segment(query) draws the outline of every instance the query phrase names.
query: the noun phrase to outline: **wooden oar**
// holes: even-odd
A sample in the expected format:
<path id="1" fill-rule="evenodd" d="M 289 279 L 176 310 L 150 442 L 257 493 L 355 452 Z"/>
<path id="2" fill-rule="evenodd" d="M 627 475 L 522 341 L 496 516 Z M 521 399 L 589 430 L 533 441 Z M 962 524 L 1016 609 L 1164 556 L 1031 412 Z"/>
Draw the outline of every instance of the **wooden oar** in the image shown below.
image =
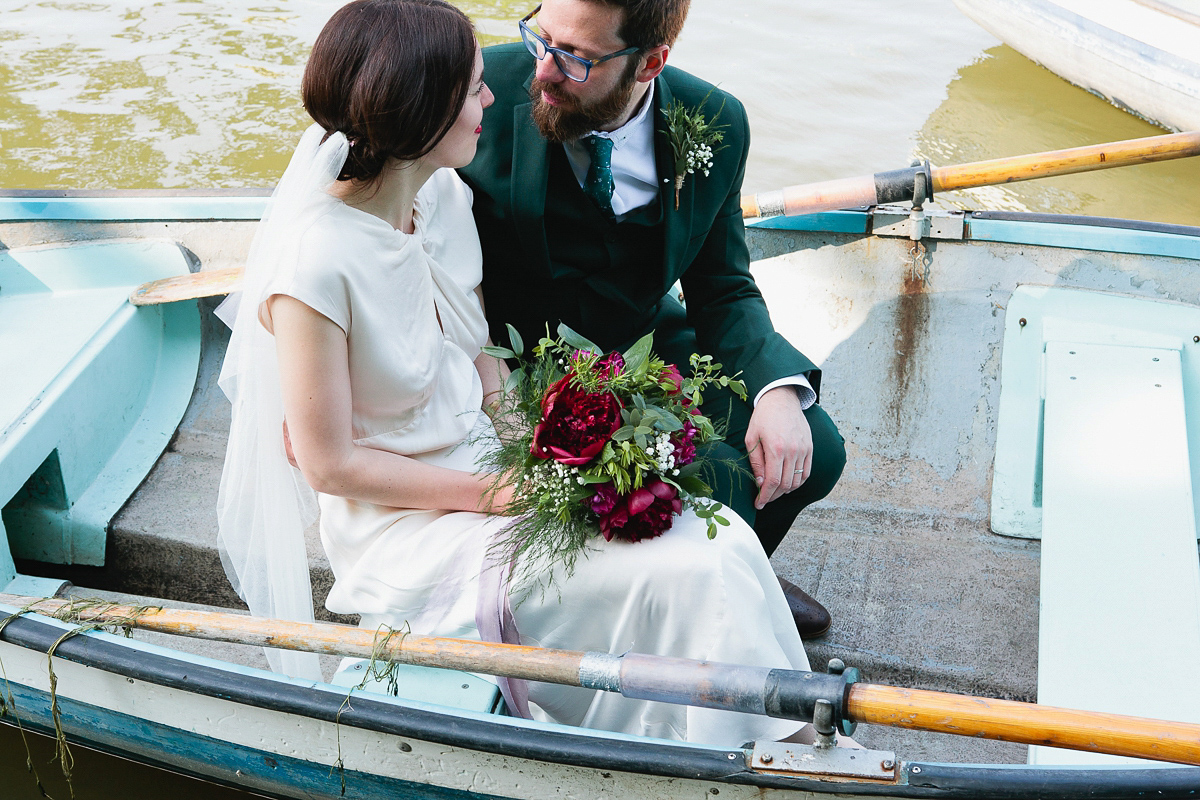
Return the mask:
<path id="1" fill-rule="evenodd" d="M 926 193 L 998 184 L 1200 155 L 1200 131 L 1130 140 L 945 167 L 913 167 L 865 176 L 795 186 L 742 198 L 743 217 L 752 217 L 801 214 L 871 205 L 912 201 L 918 176 L 924 176 L 932 187 L 926 186 Z M 130 302 L 135 305 L 152 305 L 226 294 L 239 290 L 242 272 L 240 267 L 196 273 L 147 283 L 131 293 Z"/>
<path id="2" fill-rule="evenodd" d="M 205 271 L 148 282 L 137 288 L 129 297 L 130 303 L 136 306 L 153 305 L 227 294 L 240 290 L 243 272 L 242 268 L 229 268 L 225 269 Z"/>
<path id="3" fill-rule="evenodd" d="M 298 623 L 226 613 L 134 608 L 0 594 L 0 603 L 78 622 L 102 622 L 197 638 L 369 659 L 378 647 L 380 658 L 406 664 L 453 669 L 616 692 L 628 697 L 761 714 L 808 722 L 819 699 L 829 701 L 836 719 L 1166 761 L 1200 766 L 1200 725 L 1040 706 L 1017 702 L 852 682 L 842 676 L 629 654 L 620 656 L 410 635 L 393 637 L 381 643 L 373 631 L 328 623 Z"/>
<path id="4" fill-rule="evenodd" d="M 912 201 L 919 175 L 931 180 L 932 186 L 926 186 L 926 198 L 937 192 L 1007 183 L 1200 155 L 1200 130 L 1058 150 L 945 167 L 918 166 L 858 177 L 795 186 L 742 198 L 743 217 L 794 215 L 865 206 Z"/>

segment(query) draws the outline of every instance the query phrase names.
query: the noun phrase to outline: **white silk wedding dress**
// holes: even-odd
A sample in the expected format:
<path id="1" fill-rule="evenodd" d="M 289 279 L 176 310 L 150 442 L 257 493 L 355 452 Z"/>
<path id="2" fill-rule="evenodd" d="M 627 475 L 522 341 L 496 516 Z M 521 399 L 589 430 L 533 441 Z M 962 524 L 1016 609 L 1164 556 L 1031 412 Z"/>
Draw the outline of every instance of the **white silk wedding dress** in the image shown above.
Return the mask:
<path id="1" fill-rule="evenodd" d="M 476 289 L 481 279 L 481 257 L 467 188 L 451 170 L 440 170 L 417 196 L 416 233 L 406 236 L 381 220 L 331 198 L 299 240 L 299 262 L 288 282 L 271 290 L 297 297 L 344 329 L 349 343 L 354 436 L 359 443 L 453 469 L 476 471 L 475 454 L 495 434 L 481 410 L 482 388 L 473 364 L 488 332 Z M 752 530 L 736 517 L 710 541 L 704 524 L 689 512 L 663 536 L 635 544 L 603 541 L 548 593 L 532 592 L 512 609 L 524 645 L 615 653 L 633 652 L 762 666 L 808 669 L 807 659 L 778 582 Z M 477 612 L 481 570 L 488 545 L 506 519 L 477 513 L 397 509 L 321 494 L 321 535 L 336 581 L 325 605 L 334 613 L 361 614 L 364 627 L 410 628 L 413 633 L 478 639 Z M 782 738 L 795 731 L 796 723 L 756 716 L 627 699 L 615 694 L 544 684 L 528 686 L 529 711 L 534 719 L 734 747 L 750 740 Z"/>

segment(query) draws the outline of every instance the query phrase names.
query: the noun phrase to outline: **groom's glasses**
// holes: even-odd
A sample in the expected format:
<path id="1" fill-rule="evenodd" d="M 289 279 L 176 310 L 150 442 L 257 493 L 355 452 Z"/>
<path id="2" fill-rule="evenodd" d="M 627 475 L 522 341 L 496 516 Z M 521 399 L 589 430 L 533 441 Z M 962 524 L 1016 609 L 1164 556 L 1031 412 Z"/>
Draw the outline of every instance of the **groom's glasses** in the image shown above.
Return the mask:
<path id="1" fill-rule="evenodd" d="M 526 24 L 541 10 L 540 5 L 518 22 L 522 40 L 529 51 L 539 62 L 548 55 L 552 55 L 559 70 L 569 79 L 576 82 L 586 81 L 593 66 L 615 58 L 639 52 L 640 48 L 631 47 L 594 59 L 585 59 L 550 45 Z"/>

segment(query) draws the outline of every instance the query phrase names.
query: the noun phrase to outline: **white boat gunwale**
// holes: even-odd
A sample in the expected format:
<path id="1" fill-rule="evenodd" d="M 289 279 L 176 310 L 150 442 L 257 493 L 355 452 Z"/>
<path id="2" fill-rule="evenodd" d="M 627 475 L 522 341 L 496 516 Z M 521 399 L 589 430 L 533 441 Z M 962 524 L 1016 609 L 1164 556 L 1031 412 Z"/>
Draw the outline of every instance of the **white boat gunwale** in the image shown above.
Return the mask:
<path id="1" fill-rule="evenodd" d="M 127 643 L 116 635 L 91 631 L 61 642 L 54 656 L 126 678 L 228 701 L 329 722 L 339 721 L 342 726 L 497 755 L 574 767 L 816 793 L 914 797 L 978 798 L 1002 788 L 1007 792 L 1040 789 L 1043 796 L 1065 800 L 1126 797 L 1132 792 L 1153 791 L 1158 797 L 1192 797 L 1200 779 L 1200 767 L 1129 768 L 1121 767 L 1092 768 L 902 762 L 898 766 L 896 783 L 836 781 L 758 772 L 747 765 L 748 751 L 616 735 L 467 712 L 437 710 L 398 699 L 355 694 L 351 705 L 341 712 L 345 695 L 340 688 L 311 684 L 251 668 L 224 669 L 200 658 L 137 642 Z M 0 641 L 44 654 L 72 625 L 38 615 L 22 615 L 8 624 L 0 635 Z M 157 761 L 142 751 L 120 750 L 88 737 L 78 729 L 67 731 L 68 740 L 156 766 L 178 770 L 179 764 Z M 26 727 L 52 732 L 50 719 L 27 719 L 28 705 L 17 701 L 14 709 Z M 89 704 L 60 697 L 59 704 L 76 716 Z M 89 713 L 104 717 L 115 713 L 93 705 Z M 280 760 L 281 754 L 256 751 L 262 758 Z M 6 613 L 16 613 L 16 608 L 0 607 Z M 25 686 L 26 697 L 38 691 Z M 200 773 L 196 776 L 210 781 L 213 776 Z M 331 765 L 316 765 L 323 772 Z"/>

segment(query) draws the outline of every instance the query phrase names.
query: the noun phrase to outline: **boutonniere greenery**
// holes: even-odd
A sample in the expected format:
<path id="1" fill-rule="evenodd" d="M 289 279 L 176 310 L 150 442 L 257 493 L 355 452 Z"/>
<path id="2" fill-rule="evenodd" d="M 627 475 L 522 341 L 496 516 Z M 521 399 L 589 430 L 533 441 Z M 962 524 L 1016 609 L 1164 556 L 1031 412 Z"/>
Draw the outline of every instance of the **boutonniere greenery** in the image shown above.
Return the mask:
<path id="1" fill-rule="evenodd" d="M 699 170 L 707 177 L 713 166 L 713 155 L 722 148 L 717 147 L 723 140 L 722 130 L 728 126 L 714 124 L 724 108 L 724 102 L 712 119 L 706 118 L 701 109 L 707 97 L 698 107 L 689 110 L 675 99 L 670 102 L 666 110 L 666 132 L 672 148 L 674 160 L 675 211 L 680 209 L 680 195 L 686 176 Z"/>

